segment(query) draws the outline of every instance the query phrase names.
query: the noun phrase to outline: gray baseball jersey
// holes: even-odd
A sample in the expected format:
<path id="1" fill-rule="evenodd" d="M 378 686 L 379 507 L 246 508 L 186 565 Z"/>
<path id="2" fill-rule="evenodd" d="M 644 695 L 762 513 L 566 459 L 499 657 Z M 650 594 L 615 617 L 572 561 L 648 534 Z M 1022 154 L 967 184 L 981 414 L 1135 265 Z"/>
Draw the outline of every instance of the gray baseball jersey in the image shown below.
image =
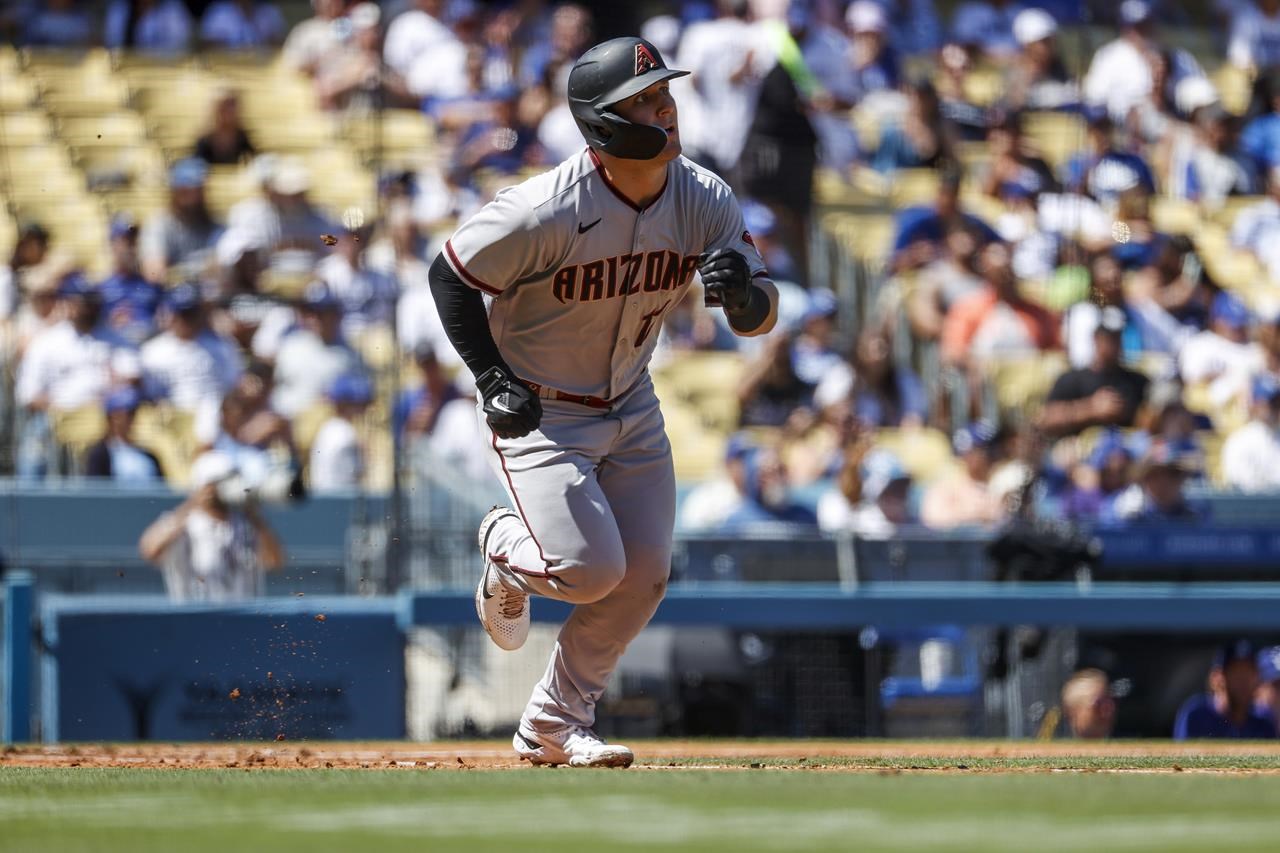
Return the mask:
<path id="1" fill-rule="evenodd" d="M 479 423 L 494 448 L 492 468 L 510 495 L 514 512 L 493 524 L 486 555 L 509 586 L 576 604 L 521 722 L 521 730 L 532 733 L 594 723 L 595 706 L 625 647 L 646 625 L 663 597 L 670 565 L 675 503 L 675 481 L 670 446 L 647 367 L 663 316 L 685 295 L 702 253 L 725 247 L 741 252 L 769 295 L 774 310 L 758 331 L 771 329 L 777 299 L 730 189 L 717 177 L 682 157 L 668 163 L 665 188 L 650 205 L 640 210 L 608 182 L 594 152 L 588 148 L 555 169 L 502 192 L 446 242 L 444 257 L 463 281 L 491 296 L 488 324 L 501 353 L 516 375 L 538 388 L 544 407 L 540 428 L 518 439 L 501 439 L 492 434 L 478 405 Z M 590 398 L 590 402 L 561 400 L 555 392 Z"/>
<path id="2" fill-rule="evenodd" d="M 614 188 L 599 169 L 596 153 L 588 147 L 553 170 L 505 190 L 456 231 L 444 247 L 447 260 L 465 282 L 491 296 L 490 329 L 505 359 L 520 378 L 571 393 L 611 399 L 635 385 L 647 368 L 663 317 L 683 296 L 696 271 L 700 253 L 727 247 L 744 255 L 754 276 L 767 276 L 731 190 L 721 179 L 682 156 L 667 165 L 667 184 L 657 199 L 641 211 Z"/>

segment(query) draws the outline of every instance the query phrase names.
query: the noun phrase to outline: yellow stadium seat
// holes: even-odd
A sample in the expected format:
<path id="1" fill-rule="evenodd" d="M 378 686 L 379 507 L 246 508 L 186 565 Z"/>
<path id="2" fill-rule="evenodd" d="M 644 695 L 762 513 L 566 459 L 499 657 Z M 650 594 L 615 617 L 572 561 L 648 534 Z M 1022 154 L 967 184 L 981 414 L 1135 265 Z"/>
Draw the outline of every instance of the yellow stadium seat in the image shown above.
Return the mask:
<path id="1" fill-rule="evenodd" d="M 192 414 L 165 404 L 148 405 L 139 408 L 136 415 L 132 435 L 135 441 L 155 454 L 164 471 L 167 483 L 176 488 L 186 488 L 189 484 L 190 467 L 195 457 L 197 443 L 194 430 L 194 418 Z"/>
<path id="2" fill-rule="evenodd" d="M 143 120 L 138 114 L 126 110 L 103 115 L 60 118 L 57 123 L 57 129 L 60 136 L 69 143 L 81 147 L 105 146 L 110 147 L 140 145 L 145 143 L 146 129 Z"/>
<path id="3" fill-rule="evenodd" d="M 48 116 L 40 111 L 31 109 L 0 114 L 0 136 L 6 147 L 39 145 L 53 138 L 53 126 Z"/>
<path id="4" fill-rule="evenodd" d="M 995 391 L 997 401 L 1001 411 L 1029 415 L 1043 402 L 1056 379 L 1069 368 L 1064 353 L 1048 352 L 1014 358 L 998 359 L 984 363 L 984 370 Z"/>
<path id="5" fill-rule="evenodd" d="M 939 430 L 928 427 L 900 429 L 892 428 L 876 430 L 874 441 L 875 446 L 893 453 L 916 481 L 920 483 L 928 483 L 954 472 L 956 465 L 949 439 Z"/>
<path id="6" fill-rule="evenodd" d="M 66 449 L 75 461 L 77 470 L 88 448 L 100 440 L 106 432 L 106 420 L 102 407 L 98 405 L 90 405 L 70 410 L 54 410 L 50 412 L 53 436 L 58 445 Z"/>
<path id="7" fill-rule="evenodd" d="M 1033 112 L 1025 117 L 1023 125 L 1024 133 L 1039 151 L 1049 165 L 1056 169 L 1065 164 L 1070 157 L 1085 146 L 1086 136 L 1086 128 L 1082 119 L 1077 115 L 1059 112 Z"/>
<path id="8" fill-rule="evenodd" d="M 936 200 L 939 186 L 939 175 L 934 169 L 904 169 L 895 172 L 892 179 L 891 196 L 891 203 L 896 208 L 932 203 Z"/>
<path id="9" fill-rule="evenodd" d="M 1170 234 L 1189 235 L 1195 234 L 1201 224 L 1200 210 L 1196 203 L 1185 199 L 1176 199 L 1160 196 L 1152 198 L 1151 213 L 1152 221 L 1157 230 Z"/>
<path id="10" fill-rule="evenodd" d="M 294 441 L 301 458 L 306 459 L 309 454 L 313 443 L 321 427 L 333 414 L 332 406 L 326 402 L 319 402 L 298 414 L 293 418 L 292 425 Z"/>

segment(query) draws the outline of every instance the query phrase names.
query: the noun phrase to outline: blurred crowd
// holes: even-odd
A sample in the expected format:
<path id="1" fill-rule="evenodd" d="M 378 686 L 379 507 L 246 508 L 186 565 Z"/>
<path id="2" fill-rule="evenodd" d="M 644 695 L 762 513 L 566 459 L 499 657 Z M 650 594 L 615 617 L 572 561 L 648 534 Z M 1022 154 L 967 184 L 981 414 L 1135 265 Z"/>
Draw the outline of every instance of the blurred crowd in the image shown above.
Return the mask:
<path id="1" fill-rule="evenodd" d="M 682 499 L 683 529 L 727 532 L 773 522 L 886 537 L 901 526 L 994 527 L 1031 506 L 1092 525 L 1204 519 L 1199 486 L 1270 492 L 1280 484 L 1280 302 L 1218 282 L 1202 240 L 1158 228 L 1154 207 L 1174 200 L 1206 218 L 1231 209 L 1230 245 L 1274 276 L 1280 265 L 1280 0 L 1217 0 L 1198 9 L 1221 35 L 1208 58 L 1164 39 L 1161 25 L 1187 23 L 1192 12 L 1173 2 L 725 0 L 649 4 L 640 32 L 690 76 L 674 83 L 686 155 L 719 173 L 738 191 L 749 230 L 782 292 L 780 331 L 763 340 L 739 340 L 694 297 L 668 317 L 657 362 L 670 365 L 694 351 L 738 351 L 747 364 L 734 378 L 737 418 L 721 471 Z M 487 476 L 466 374 L 443 335 L 426 284 L 426 268 L 445 235 L 502 185 L 571 155 L 583 145 L 564 96 L 572 60 L 616 26 L 576 3 L 312 0 L 311 15 L 290 28 L 277 5 L 246 0 L 116 0 L 103 4 L 49 0 L 8 5 L 0 25 L 17 44 L 36 47 L 105 46 L 166 56 L 201 48 L 275 51 L 312 82 L 317 107 L 358 121 L 380 107 L 426 112 L 438 133 L 432 165 L 381 174 L 378 212 L 325 210 L 308 197 L 319 176 L 292 154 L 259 150 L 232 89 L 218 93 L 206 129 L 168 170 L 169 206 L 140 222 L 124 212 L 110 220 L 111 274 L 95 281 L 37 223 L 24 223 L 0 279 L 0 324 L 13 385 L 15 469 L 26 478 L 72 473 L 132 483 L 186 482 L 164 453 L 142 441 L 157 423 L 187 436 L 187 458 L 217 449 L 250 473 L 302 472 L 313 491 L 371 487 L 375 427 L 391 435 L 391 451 L 424 449 L 462 471 Z M 926 203 L 893 210 L 892 248 L 872 263 L 864 294 L 835 292 L 810 261 L 817 170 L 828 168 L 849 191 L 927 176 Z M 242 163 L 260 190 L 219 219 L 205 199 L 209 167 Z M 1052 158 L 1027 130 L 1048 115 L 1079 129 Z M 1226 105 L 1219 67 L 1246 81 L 1247 103 Z M 67 449 L 89 409 L 99 435 Z M 1034 391 L 1010 404 L 1008 389 L 1030 384 Z"/>

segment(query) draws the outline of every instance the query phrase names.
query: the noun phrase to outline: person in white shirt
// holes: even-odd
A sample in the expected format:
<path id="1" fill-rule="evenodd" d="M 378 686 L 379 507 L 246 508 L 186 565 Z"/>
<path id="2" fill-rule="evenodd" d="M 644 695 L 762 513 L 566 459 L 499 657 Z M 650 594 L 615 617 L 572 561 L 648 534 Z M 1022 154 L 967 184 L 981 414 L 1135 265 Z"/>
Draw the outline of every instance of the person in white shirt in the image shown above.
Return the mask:
<path id="1" fill-rule="evenodd" d="M 284 337 L 277 354 L 274 377 L 276 385 L 272 398 L 272 408 L 287 418 L 295 417 L 317 402 L 339 376 L 365 372 L 363 362 L 342 336 L 342 310 L 340 302 L 323 282 L 314 282 L 305 289 L 300 310 L 301 326 Z"/>
<path id="2" fill-rule="evenodd" d="M 144 559 L 161 569 L 170 598 L 174 601 L 235 602 L 259 596 L 264 593 L 264 572 L 281 569 L 285 560 L 284 550 L 278 538 L 251 501 L 239 506 L 230 505 L 220 494 L 220 486 L 230 486 L 238 474 L 232 461 L 221 453 L 207 453 L 196 459 L 191 471 L 192 493 L 174 510 L 163 514 L 146 529 L 139 540 L 139 552 Z"/>
<path id="3" fill-rule="evenodd" d="M 366 248 L 369 244 L 369 230 L 362 228 L 354 229 L 344 228 L 336 233 L 337 241 L 330 253 L 315 266 L 315 276 L 326 283 L 331 291 L 343 304 L 344 316 L 344 333 L 352 338 L 369 326 L 388 326 L 393 318 L 398 294 L 395 279 L 369 266 Z"/>
<path id="4" fill-rule="evenodd" d="M 405 80 L 411 92 L 418 97 L 458 95 L 465 91 L 465 71 L 466 47 L 442 20 L 445 3 L 441 0 L 415 0 L 413 8 L 394 18 L 388 27 L 383 47 L 383 56 L 387 65 Z"/>
<path id="5" fill-rule="evenodd" d="M 346 0 L 310 0 L 315 15 L 298 23 L 290 32 L 282 48 L 282 58 L 287 65 L 312 77 L 326 57 L 342 44 L 344 37 L 348 32 L 345 16 L 347 4 Z"/>
<path id="6" fill-rule="evenodd" d="M 1264 364 L 1264 352 L 1258 345 L 1250 342 L 1250 331 L 1255 319 L 1242 301 L 1224 290 L 1214 297 L 1210 310 L 1209 328 L 1190 337 L 1183 345 L 1177 358 L 1182 379 L 1187 385 L 1208 384 L 1211 402 L 1216 406 L 1226 406 L 1248 393 L 1250 379 Z"/>
<path id="7" fill-rule="evenodd" d="M 65 276 L 57 288 L 67 318 L 35 336 L 18 367 L 15 391 L 16 402 L 30 413 L 51 410 L 69 410 L 100 403 L 112 387 L 134 381 L 138 376 L 137 352 L 129 343 L 113 331 L 99 326 L 103 302 L 99 293 L 78 271 Z"/>
<path id="8" fill-rule="evenodd" d="M 234 387 L 243 369 L 238 351 L 233 341 L 215 332 L 208 326 L 205 305 L 197 284 L 185 283 L 174 288 L 167 297 L 167 307 L 170 317 L 168 329 L 143 345 L 141 351 L 144 385 L 152 399 L 169 401 L 176 408 L 193 413 L 203 408 L 216 408 L 225 394 Z"/>
<path id="9" fill-rule="evenodd" d="M 1119 9 L 1121 36 L 1099 48 L 1095 54 L 1083 82 L 1083 93 L 1086 104 L 1105 107 L 1115 121 L 1124 122 L 1132 108 L 1149 97 L 1154 86 L 1149 56 L 1161 49 L 1153 40 L 1154 30 L 1153 8 L 1147 0 L 1124 0 Z M 1173 84 L 1188 76 L 1203 76 L 1203 72 L 1193 58 L 1183 50 L 1173 50 L 1169 77 Z"/>
<path id="10" fill-rule="evenodd" d="M 726 447 L 723 473 L 698 485 L 681 501 L 678 525 L 684 531 L 713 531 L 721 527 L 724 523 L 741 505 L 747 490 L 747 459 L 756 449 L 751 439 L 743 432 L 730 437 Z"/>
<path id="11" fill-rule="evenodd" d="M 689 158 L 723 175 L 733 170 L 741 155 L 754 113 L 760 81 L 771 65 L 771 55 L 760 28 L 750 20 L 750 4 L 744 0 L 718 0 L 718 18 L 690 25 L 684 33 L 675 65 L 690 71 L 690 77 L 672 81 L 672 93 L 681 105 L 681 133 Z"/>
<path id="12" fill-rule="evenodd" d="M 1255 0 L 1238 9 L 1232 17 L 1229 42 L 1227 49 L 1227 59 L 1231 64 L 1253 76 L 1280 64 L 1280 0 Z"/>
<path id="13" fill-rule="evenodd" d="M 1272 374 L 1262 374 L 1254 379 L 1252 390 L 1253 416 L 1249 422 L 1232 433 L 1226 440 L 1222 448 L 1221 463 L 1222 477 L 1228 487 L 1249 493 L 1280 492 L 1280 381 Z"/>
<path id="14" fill-rule="evenodd" d="M 357 422 L 363 415 L 373 400 L 373 388 L 368 379 L 358 373 L 338 377 L 329 389 L 327 395 L 334 408 L 334 415 L 322 425 L 313 442 L 309 456 L 309 483 L 312 493 L 321 494 L 357 490 L 362 482 L 366 465 L 364 452 L 357 430 Z"/>
<path id="15" fill-rule="evenodd" d="M 233 206 L 228 217 L 228 227 L 258 235 L 257 243 L 269 256 L 272 269 L 285 272 L 311 271 L 322 254 L 324 236 L 332 233 L 338 227 L 307 198 L 311 183 L 310 171 L 301 157 L 290 155 L 276 159 L 265 155 L 254 160 L 253 168 L 262 182 L 264 195 L 244 200 Z"/>
<path id="16" fill-rule="evenodd" d="M 1264 200 L 1241 211 L 1237 216 L 1231 230 L 1231 241 L 1234 246 L 1249 251 L 1265 266 L 1272 280 L 1280 280 L 1280 166 L 1270 168 L 1267 177 L 1267 196 Z"/>
<path id="17" fill-rule="evenodd" d="M 893 537 L 899 526 L 915 522 L 910 502 L 913 480 L 893 453 L 881 449 L 871 449 L 860 460 L 855 456 L 851 456 L 839 478 L 839 487 L 829 491 L 819 500 L 817 511 L 819 529 L 827 533 L 848 532 L 871 539 L 885 539 Z"/>

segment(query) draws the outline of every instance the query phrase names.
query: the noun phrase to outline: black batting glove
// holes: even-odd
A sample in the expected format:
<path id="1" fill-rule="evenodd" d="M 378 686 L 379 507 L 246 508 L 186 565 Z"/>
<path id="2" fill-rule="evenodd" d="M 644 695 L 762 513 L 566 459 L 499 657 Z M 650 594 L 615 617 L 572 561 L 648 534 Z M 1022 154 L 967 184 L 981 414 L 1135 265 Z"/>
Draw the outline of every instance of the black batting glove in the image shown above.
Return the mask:
<path id="1" fill-rule="evenodd" d="M 745 257 L 734 249 L 719 249 L 699 257 L 699 271 L 705 294 L 711 304 L 721 304 L 727 313 L 739 313 L 747 309 L 751 300 L 751 274 Z"/>
<path id="2" fill-rule="evenodd" d="M 476 380 L 476 385 L 482 396 L 486 419 L 492 430 L 499 438 L 510 439 L 523 437 L 538 427 L 542 416 L 542 408 L 539 398 L 530 388 L 497 365 L 485 371 Z"/>

